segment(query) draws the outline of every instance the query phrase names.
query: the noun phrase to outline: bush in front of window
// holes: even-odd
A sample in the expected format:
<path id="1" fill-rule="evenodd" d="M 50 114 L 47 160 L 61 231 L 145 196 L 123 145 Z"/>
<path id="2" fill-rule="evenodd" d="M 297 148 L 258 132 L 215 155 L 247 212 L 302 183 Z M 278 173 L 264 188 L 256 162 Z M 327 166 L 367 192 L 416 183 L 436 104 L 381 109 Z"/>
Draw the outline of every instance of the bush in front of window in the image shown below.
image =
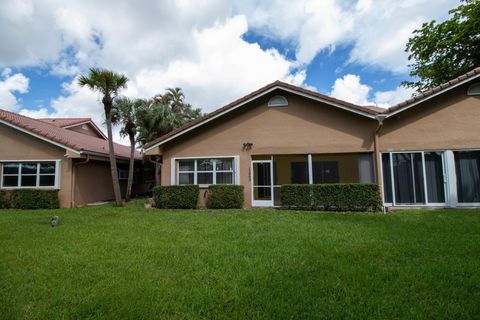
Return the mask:
<path id="1" fill-rule="evenodd" d="M 12 190 L 0 190 L 0 208 L 25 209 L 55 209 L 59 208 L 58 190 L 27 189 L 16 189 Z"/>
<path id="2" fill-rule="evenodd" d="M 377 211 L 381 210 L 382 204 L 379 187 L 374 184 L 346 183 L 341 183 L 337 184 L 300 185 L 282 185 L 280 193 L 283 207 L 291 209 L 315 210 L 336 211 Z"/>
<path id="3" fill-rule="evenodd" d="M 227 209 L 242 208 L 244 200 L 244 189 L 242 185 L 225 185 L 219 184 L 217 185 L 210 185 L 208 189 L 207 207 L 211 209 Z"/>
<path id="4" fill-rule="evenodd" d="M 199 189 L 198 185 L 175 185 L 173 186 L 158 186 L 153 189 L 153 193 L 155 205 L 157 208 L 166 209 L 194 209 L 198 207 Z"/>

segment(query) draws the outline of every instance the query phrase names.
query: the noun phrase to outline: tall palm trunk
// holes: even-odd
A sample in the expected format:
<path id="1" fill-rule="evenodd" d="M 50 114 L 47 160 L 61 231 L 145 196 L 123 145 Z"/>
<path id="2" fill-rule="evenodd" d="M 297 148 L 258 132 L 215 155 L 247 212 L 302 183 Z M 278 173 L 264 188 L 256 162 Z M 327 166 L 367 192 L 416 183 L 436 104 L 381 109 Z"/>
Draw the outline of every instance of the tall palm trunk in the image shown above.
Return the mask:
<path id="1" fill-rule="evenodd" d="M 133 182 L 134 170 L 134 165 L 135 145 L 135 137 L 133 132 L 130 132 L 129 134 L 131 149 L 129 164 L 129 170 L 125 200 L 126 202 L 130 201 L 131 195 L 131 191 Z"/>
<path id="2" fill-rule="evenodd" d="M 107 130 L 109 149 L 109 155 L 111 172 L 115 202 L 117 206 L 122 206 L 122 200 L 117 168 L 116 157 L 115 158 L 114 145 L 113 140 L 111 115 L 112 103 L 112 98 L 105 96 L 103 100 L 105 110 Z"/>

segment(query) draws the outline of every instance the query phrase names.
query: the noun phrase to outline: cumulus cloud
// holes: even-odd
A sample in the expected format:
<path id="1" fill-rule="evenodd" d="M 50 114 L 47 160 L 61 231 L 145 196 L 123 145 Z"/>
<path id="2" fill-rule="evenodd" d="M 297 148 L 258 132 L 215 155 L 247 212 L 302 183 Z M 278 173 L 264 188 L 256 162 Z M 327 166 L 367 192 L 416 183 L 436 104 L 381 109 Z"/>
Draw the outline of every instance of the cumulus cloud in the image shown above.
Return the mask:
<path id="1" fill-rule="evenodd" d="M 360 76 L 351 74 L 347 74 L 341 78 L 336 79 L 331 92 L 331 96 L 346 101 L 359 105 L 375 105 L 382 108 L 387 108 L 400 102 L 410 98 L 414 94 L 414 90 L 410 88 L 398 87 L 393 90 L 385 91 L 378 91 L 372 94 L 371 95 L 372 88 L 366 84 L 362 84 Z"/>
<path id="2" fill-rule="evenodd" d="M 21 73 L 12 74 L 12 69 L 6 68 L 1 72 L 0 83 L 0 108 L 10 110 L 14 110 L 19 106 L 19 101 L 15 95 L 15 93 L 19 94 L 23 94 L 28 92 L 29 86 L 29 80 L 26 76 Z"/>
<path id="3" fill-rule="evenodd" d="M 353 1 L 331 0 L 301 0 L 285 2 L 281 0 L 245 0 L 233 3 L 235 10 L 248 16 L 250 24 L 254 29 L 275 39 L 281 39 L 285 42 L 292 43 L 296 46 L 296 57 L 299 63 L 309 64 L 318 53 L 325 50 L 332 51 L 339 45 L 351 46 L 350 61 L 395 72 L 405 72 L 407 65 L 407 56 L 404 51 L 405 45 L 413 30 L 421 26 L 422 22 L 434 19 L 441 20 L 445 17 L 448 10 L 458 5 L 456 0 L 408 0 L 404 1 L 388 0 L 363 0 Z"/>

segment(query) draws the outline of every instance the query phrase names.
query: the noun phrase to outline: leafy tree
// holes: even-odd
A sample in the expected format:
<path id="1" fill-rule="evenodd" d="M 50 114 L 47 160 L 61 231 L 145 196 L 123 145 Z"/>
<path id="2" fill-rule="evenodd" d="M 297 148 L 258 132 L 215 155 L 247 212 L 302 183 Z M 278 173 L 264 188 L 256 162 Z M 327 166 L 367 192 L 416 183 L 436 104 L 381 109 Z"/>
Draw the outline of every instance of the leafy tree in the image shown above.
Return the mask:
<path id="1" fill-rule="evenodd" d="M 81 87 L 85 86 L 103 95 L 102 100 L 105 116 L 107 128 L 111 174 L 116 205 L 121 207 L 122 203 L 122 200 L 118 176 L 112 133 L 112 114 L 113 100 L 117 95 L 119 90 L 127 87 L 128 78 L 124 75 L 118 74 L 108 70 L 93 68 L 92 67 L 87 75 L 79 76 L 78 83 Z"/>
<path id="2" fill-rule="evenodd" d="M 462 0 L 463 4 L 448 12 L 452 15 L 451 18 L 439 24 L 435 20 L 423 24 L 422 28 L 414 31 L 414 36 L 408 40 L 406 51 L 410 53 L 408 59 L 415 61 L 408 66 L 411 68 L 410 76 L 418 78 L 418 81 L 408 82 L 403 83 L 404 86 L 415 88 L 420 92 L 437 86 L 463 74 L 480 65 L 480 0 Z"/>
<path id="3" fill-rule="evenodd" d="M 131 149 L 129 163 L 129 170 L 125 199 L 126 202 L 130 201 L 133 181 L 134 167 L 134 162 L 137 128 L 137 115 L 136 111 L 138 106 L 142 104 L 143 100 L 132 100 L 126 97 L 119 97 L 114 100 L 112 112 L 112 124 L 121 124 L 120 134 L 125 137 L 129 138 Z"/>
<path id="4" fill-rule="evenodd" d="M 180 127 L 186 123 L 202 116 L 201 109 L 192 107 L 189 103 L 186 103 L 184 94 L 180 88 L 169 88 L 164 95 L 159 94 L 150 99 L 142 101 L 137 110 L 137 115 L 138 141 L 142 146 Z M 160 168 L 158 161 L 155 161 L 155 169 L 156 185 L 161 183 L 158 181 Z"/>

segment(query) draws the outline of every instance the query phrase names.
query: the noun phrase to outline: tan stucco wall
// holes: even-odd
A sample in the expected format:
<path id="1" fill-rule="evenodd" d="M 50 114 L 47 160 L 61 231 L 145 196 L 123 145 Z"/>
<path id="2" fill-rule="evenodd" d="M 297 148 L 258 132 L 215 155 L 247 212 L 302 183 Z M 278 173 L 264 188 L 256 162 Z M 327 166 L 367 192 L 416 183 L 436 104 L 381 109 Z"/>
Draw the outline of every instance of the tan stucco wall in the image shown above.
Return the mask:
<path id="1" fill-rule="evenodd" d="M 480 148 L 480 97 L 466 96 L 467 86 L 462 86 L 449 92 L 431 99 L 427 102 L 400 113 L 385 121 L 379 137 L 381 151 L 453 149 Z"/>
<path id="2" fill-rule="evenodd" d="M 90 161 L 85 164 L 76 165 L 75 170 L 75 206 L 82 206 L 91 203 L 104 201 L 108 201 L 114 199 L 112 180 L 110 172 L 110 165 L 108 161 Z M 125 193 L 126 181 L 122 180 L 120 182 L 122 197 Z"/>
<path id="3" fill-rule="evenodd" d="M 72 160 L 64 157 L 66 151 L 63 149 L 19 131 L 0 123 L 0 160 L 61 160 L 60 183 L 59 199 L 61 207 L 69 207 L 71 202 L 71 186 L 72 164 Z"/>
<path id="4" fill-rule="evenodd" d="M 172 157 L 221 156 L 240 156 L 240 182 L 245 188 L 245 203 L 247 207 L 251 206 L 250 175 L 250 161 L 252 155 L 273 154 L 290 154 L 360 152 L 373 151 L 373 133 L 376 127 L 376 121 L 317 102 L 284 93 L 289 102 L 289 106 L 285 108 L 269 108 L 266 104 L 270 96 L 231 113 L 219 121 L 215 120 L 199 129 L 187 134 L 183 137 L 165 144 L 163 148 L 162 185 L 170 185 L 170 169 Z M 251 151 L 242 151 L 243 143 L 247 142 L 254 143 Z"/>

